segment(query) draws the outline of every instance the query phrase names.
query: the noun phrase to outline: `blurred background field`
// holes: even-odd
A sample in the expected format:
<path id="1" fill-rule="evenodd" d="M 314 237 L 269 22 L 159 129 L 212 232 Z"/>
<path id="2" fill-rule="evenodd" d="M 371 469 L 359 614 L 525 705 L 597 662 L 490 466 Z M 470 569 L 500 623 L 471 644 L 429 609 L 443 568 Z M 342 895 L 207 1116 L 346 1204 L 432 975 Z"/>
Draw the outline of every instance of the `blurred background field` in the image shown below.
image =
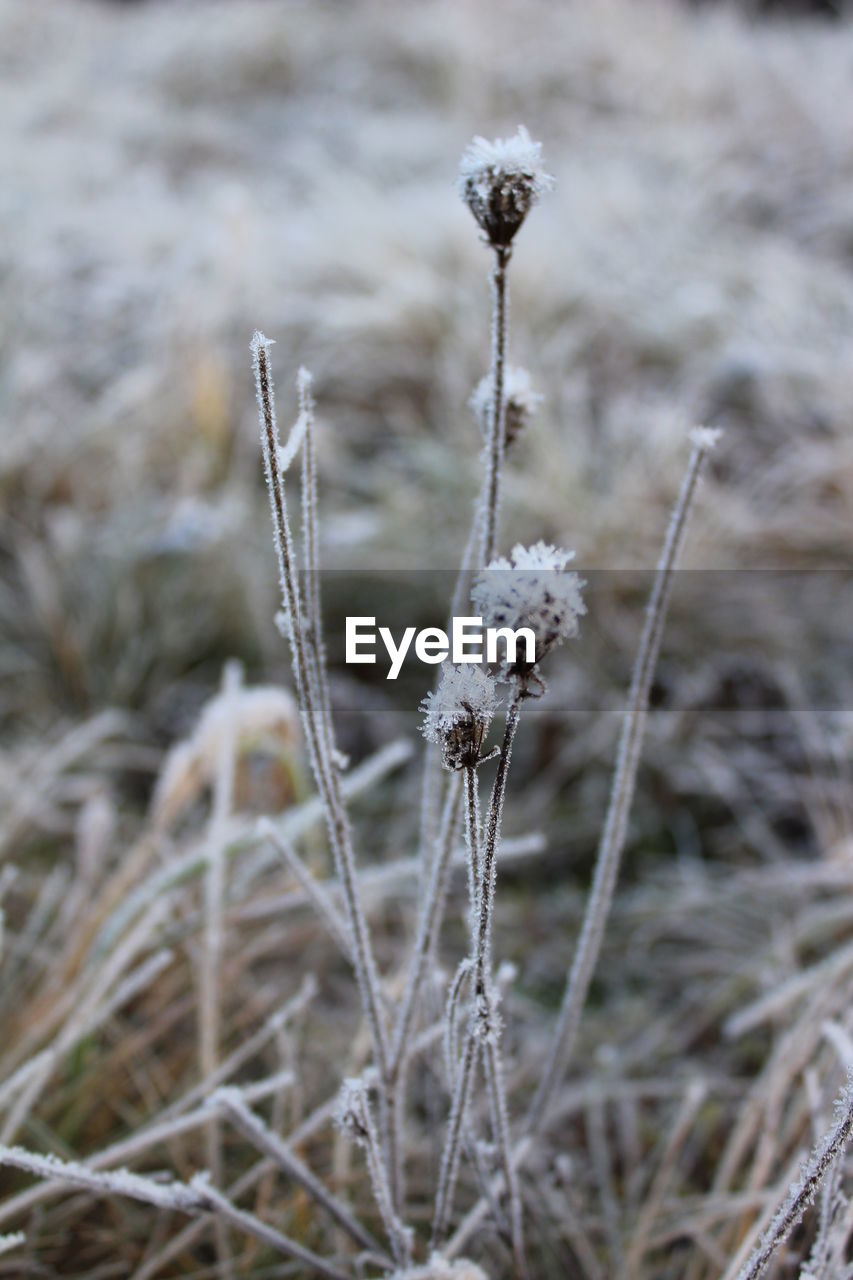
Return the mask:
<path id="1" fill-rule="evenodd" d="M 690 1231 L 647 1230 L 651 1277 L 686 1274 L 671 1239 L 719 1233 L 689 1277 L 711 1276 L 739 1230 L 697 1209 L 750 1078 L 774 1062 L 771 1030 L 732 1044 L 722 1026 L 741 1003 L 851 942 L 853 666 L 848 622 L 853 521 L 853 29 L 837 7 L 686 5 L 650 0 L 356 3 L 0 1 L 0 848 L 15 874 L 6 880 L 9 1068 L 59 1026 L 57 974 L 85 975 L 94 925 L 59 908 L 92 857 L 108 891 L 98 924 L 141 871 L 191 847 L 206 814 L 205 773 L 157 854 L 139 855 L 164 754 L 193 731 L 229 657 L 243 660 L 247 684 L 290 684 L 288 659 L 272 620 L 278 601 L 247 347 L 255 326 L 274 338 L 280 422 L 295 418 L 295 374 L 301 363 L 313 370 L 318 411 L 323 564 L 335 571 L 452 570 L 465 540 L 478 476 L 480 432 L 466 403 L 488 357 L 488 255 L 453 187 L 458 157 L 472 134 L 511 134 L 522 121 L 539 140 L 556 185 L 520 235 L 511 267 L 512 353 L 546 398 L 508 468 L 504 538 L 573 545 L 583 571 L 614 571 L 579 641 L 554 664 L 552 687 L 521 740 L 510 835 L 542 829 L 547 853 L 509 873 L 499 948 L 519 965 L 515 1044 L 522 1090 L 566 969 L 603 809 L 618 719 L 646 590 L 695 421 L 726 428 L 698 504 L 687 557 L 690 573 L 674 601 L 622 896 L 585 1035 L 602 1077 L 688 1080 L 695 1071 L 724 1082 L 690 1149 L 683 1191 L 696 1211 Z M 144 1041 L 152 1018 L 160 1028 L 133 1068 L 126 1063 L 127 1022 L 102 1031 L 66 1062 L 21 1129 L 26 1140 L 81 1154 L 128 1130 L 195 1078 L 192 969 L 198 913 L 190 895 L 160 924 L 179 955 L 154 1000 L 123 1015 Z M 304 919 L 287 937 L 274 928 L 237 960 L 257 901 L 288 886 L 266 859 L 235 886 L 230 1035 L 297 989 L 306 946 L 327 1008 L 346 1010 L 346 976 Z M 111 1211 L 80 1204 L 47 1223 L 47 1243 L 29 1255 L 33 1275 L 132 1275 L 144 1252 L 144 1211 L 123 1234 Z M 359 759 L 416 725 L 411 684 L 376 693 L 368 713 L 358 681 L 335 671 L 344 745 Z M 281 725 L 247 763 L 246 812 L 278 809 L 304 794 L 304 764 Z M 680 1099 L 680 1085 L 652 1090 L 633 1148 L 613 1158 L 628 1221 L 642 1202 L 643 1174 Z M 366 802 L 376 859 L 412 852 L 417 768 Z M 744 1182 L 756 1195 L 775 1180 L 811 1122 L 799 1099 Z M 833 1091 L 838 1063 L 819 1034 L 820 1017 L 848 1020 L 844 966 L 800 1030 Z M 607 1177 L 580 1189 L 596 1249 L 620 1257 Z M 382 960 L 392 969 L 406 915 L 397 901 L 382 907 Z M 568 1150 L 600 1141 L 595 1110 L 563 1135 Z M 357 578 L 328 574 L 331 612 L 344 610 Z M 206 1255 L 194 1244 L 166 1274 L 200 1274 Z M 808 1058 L 793 1065 L 771 1102 L 783 1110 Z M 258 1003 L 238 1012 L 239 993 L 258 988 Z"/>

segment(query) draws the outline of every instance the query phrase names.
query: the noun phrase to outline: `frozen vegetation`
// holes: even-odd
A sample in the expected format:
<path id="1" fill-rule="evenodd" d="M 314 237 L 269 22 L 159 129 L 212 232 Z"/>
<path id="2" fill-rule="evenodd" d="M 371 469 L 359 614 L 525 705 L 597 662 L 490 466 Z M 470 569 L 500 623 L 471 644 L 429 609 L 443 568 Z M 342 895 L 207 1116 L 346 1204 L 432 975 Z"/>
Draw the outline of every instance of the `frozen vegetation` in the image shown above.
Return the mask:
<path id="1" fill-rule="evenodd" d="M 394 23 L 385 5 L 0 2 L 0 489 L 0 1277 L 320 1276 L 431 1279 L 843 1280 L 850 1275 L 853 1016 L 853 849 L 850 560 L 853 507 L 853 156 L 850 23 L 756 21 L 727 6 L 450 4 L 412 6 Z M 401 664 L 400 680 L 372 682 L 338 662 L 342 614 L 358 612 L 377 572 L 392 631 L 475 611 L 491 626 L 530 629 L 535 651 L 482 668 Z"/>

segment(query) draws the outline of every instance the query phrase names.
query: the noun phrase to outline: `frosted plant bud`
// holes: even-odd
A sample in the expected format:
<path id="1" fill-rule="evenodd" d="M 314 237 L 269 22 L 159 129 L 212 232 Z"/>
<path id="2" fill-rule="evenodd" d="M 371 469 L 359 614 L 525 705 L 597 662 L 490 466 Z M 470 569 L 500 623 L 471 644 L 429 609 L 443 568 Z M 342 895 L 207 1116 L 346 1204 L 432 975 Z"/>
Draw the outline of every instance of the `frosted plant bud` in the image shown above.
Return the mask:
<path id="1" fill-rule="evenodd" d="M 360 1078 L 347 1078 L 341 1087 L 335 1111 L 335 1122 L 342 1132 L 360 1145 L 364 1145 L 368 1139 L 368 1129 L 366 1115 L 366 1086 Z"/>
<path id="2" fill-rule="evenodd" d="M 532 141 L 526 129 L 520 125 L 517 134 L 511 138 L 489 141 L 481 137 L 475 137 L 464 153 L 460 164 L 459 191 L 493 248 L 507 248 L 530 210 L 543 192 L 553 185 L 553 178 L 542 168 L 540 143 Z"/>
<path id="3" fill-rule="evenodd" d="M 523 627 L 531 629 L 535 639 L 535 660 L 533 664 L 520 660 L 500 672 L 504 678 L 517 678 L 523 686 L 535 667 L 553 648 L 577 634 L 579 618 L 587 612 L 582 596 L 583 582 L 575 572 L 566 571 L 566 566 L 574 557 L 574 553 L 540 542 L 528 548 L 519 544 L 514 547 L 509 558 L 499 558 L 490 563 L 474 584 L 472 598 L 475 609 L 487 628 L 511 628 L 514 632 Z"/>
<path id="4" fill-rule="evenodd" d="M 527 428 L 544 397 L 532 389 L 529 372 L 522 367 L 510 367 L 505 370 L 504 391 L 505 417 L 505 445 L 508 449 Z M 489 417 L 494 396 L 492 375 L 486 375 L 478 384 L 469 402 L 485 438 L 489 439 Z"/>
<path id="5" fill-rule="evenodd" d="M 479 759 L 483 743 L 498 705 L 494 677 L 480 665 L 472 664 L 458 667 L 446 661 L 442 666 L 437 690 L 428 694 L 419 707 L 425 716 L 422 730 L 426 738 L 442 746 L 444 767 L 450 770 L 475 767 Z"/>

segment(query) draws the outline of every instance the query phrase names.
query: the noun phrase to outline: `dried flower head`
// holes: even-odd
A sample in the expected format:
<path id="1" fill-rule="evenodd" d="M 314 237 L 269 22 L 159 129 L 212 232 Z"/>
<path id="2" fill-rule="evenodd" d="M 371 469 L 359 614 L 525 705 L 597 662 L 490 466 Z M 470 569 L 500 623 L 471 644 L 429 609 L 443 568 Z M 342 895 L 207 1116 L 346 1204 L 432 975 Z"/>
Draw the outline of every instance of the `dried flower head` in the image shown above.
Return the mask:
<path id="1" fill-rule="evenodd" d="M 498 705 L 494 678 L 481 666 L 476 664 L 457 666 L 445 661 L 442 668 L 437 690 L 428 694 L 420 705 L 424 715 L 423 733 L 428 740 L 439 743 L 443 751 L 443 763 L 446 768 L 452 770 L 477 766 L 484 740 Z"/>
<path id="2" fill-rule="evenodd" d="M 504 381 L 505 423 L 505 447 L 510 448 L 529 424 L 544 397 L 532 389 L 529 372 L 521 367 L 508 367 L 505 372 Z M 472 394 L 469 402 L 485 438 L 489 439 L 489 417 L 494 394 L 494 382 L 490 373 L 481 380 Z"/>
<path id="3" fill-rule="evenodd" d="M 532 141 L 526 129 L 520 125 L 514 137 L 490 141 L 476 136 L 464 153 L 460 164 L 459 185 L 460 193 L 493 248 L 508 248 L 530 209 L 554 182 L 541 165 L 541 143 Z"/>
<path id="4" fill-rule="evenodd" d="M 575 572 L 566 571 L 566 566 L 574 557 L 574 553 L 540 542 L 531 547 L 515 545 L 509 558 L 500 558 L 490 563 L 475 583 L 472 592 L 472 600 L 486 627 L 509 627 L 514 630 L 524 627 L 531 629 L 535 638 L 535 663 L 517 662 L 501 671 L 504 677 L 526 679 L 532 670 L 551 649 L 577 634 L 579 618 L 587 612 L 581 593 L 584 583 Z"/>

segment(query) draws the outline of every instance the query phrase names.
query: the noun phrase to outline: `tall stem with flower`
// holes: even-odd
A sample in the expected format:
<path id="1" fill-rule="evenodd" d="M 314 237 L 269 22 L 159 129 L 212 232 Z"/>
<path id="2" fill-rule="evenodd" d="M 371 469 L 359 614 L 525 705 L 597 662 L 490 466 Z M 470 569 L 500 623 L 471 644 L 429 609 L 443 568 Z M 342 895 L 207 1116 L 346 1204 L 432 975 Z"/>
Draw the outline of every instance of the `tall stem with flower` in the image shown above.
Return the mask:
<path id="1" fill-rule="evenodd" d="M 520 1194 L 513 1165 L 500 1045 L 500 1019 L 493 985 L 491 951 L 497 859 L 508 773 L 523 700 L 544 689 L 538 665 L 555 646 L 577 633 L 579 617 L 585 612 L 578 575 L 565 569 L 573 554 L 541 543 L 531 548 L 515 547 L 510 558 L 495 560 L 476 582 L 471 598 L 486 626 L 533 632 L 534 650 L 524 662 L 509 653 L 497 677 L 510 684 L 511 693 L 484 832 L 477 831 L 476 772 L 489 719 L 484 713 L 483 699 L 465 668 L 446 667 L 436 694 L 427 699 L 425 732 L 442 746 L 446 768 L 465 768 L 468 796 L 468 847 L 473 866 L 468 873 L 472 891 L 472 949 L 469 964 L 472 977 L 473 999 L 460 1065 L 454 1077 L 450 1116 L 441 1165 L 433 1224 L 433 1241 L 441 1241 L 451 1209 L 473 1076 L 481 1052 L 491 1106 L 493 1134 L 508 1192 L 512 1244 L 518 1274 L 525 1274 Z M 477 669 L 479 681 L 486 677 Z"/>

